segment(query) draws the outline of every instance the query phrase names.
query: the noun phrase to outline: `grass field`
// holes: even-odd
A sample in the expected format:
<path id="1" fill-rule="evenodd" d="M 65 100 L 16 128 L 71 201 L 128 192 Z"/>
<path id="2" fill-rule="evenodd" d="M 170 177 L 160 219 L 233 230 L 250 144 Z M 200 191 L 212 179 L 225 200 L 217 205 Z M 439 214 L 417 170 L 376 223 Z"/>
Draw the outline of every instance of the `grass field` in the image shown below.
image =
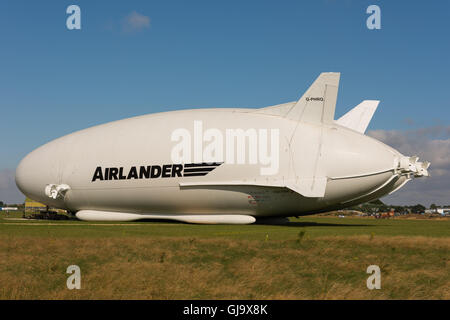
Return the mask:
<path id="1" fill-rule="evenodd" d="M 74 221 L 42 221 L 14 220 L 22 214 L 16 214 L 0 220 L 0 299 L 450 299 L 450 220 L 378 220 L 367 218 L 306 217 L 292 220 L 288 225 L 246 225 L 242 226 L 210 225 L 194 225 L 160 222 L 101 223 Z M 378 265 L 381 269 L 381 290 L 369 290 L 366 286 L 367 275 L 366 270 L 369 265 Z M 81 269 L 81 290 L 68 290 L 66 268 L 70 265 L 78 265 Z"/>

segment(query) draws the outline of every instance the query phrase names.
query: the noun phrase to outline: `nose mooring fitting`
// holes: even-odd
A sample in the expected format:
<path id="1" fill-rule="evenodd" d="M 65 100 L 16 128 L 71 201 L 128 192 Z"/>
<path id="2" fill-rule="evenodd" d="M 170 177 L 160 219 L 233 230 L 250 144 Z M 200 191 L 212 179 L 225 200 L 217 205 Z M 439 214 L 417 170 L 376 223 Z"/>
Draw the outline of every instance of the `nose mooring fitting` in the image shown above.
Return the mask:
<path id="1" fill-rule="evenodd" d="M 411 157 L 401 157 L 398 163 L 398 169 L 401 173 L 402 174 L 406 175 L 413 174 L 415 178 L 416 177 L 427 176 L 428 178 L 429 174 L 428 169 L 430 165 L 430 163 L 426 161 L 424 162 L 420 162 L 418 161 L 419 157 L 418 156 L 415 156 Z"/>
<path id="2" fill-rule="evenodd" d="M 58 184 L 60 185 L 54 184 L 48 184 L 45 188 L 45 194 L 49 197 L 53 199 L 59 199 L 59 198 L 63 199 L 67 191 L 70 190 L 70 186 L 69 186 L 65 184 Z"/>

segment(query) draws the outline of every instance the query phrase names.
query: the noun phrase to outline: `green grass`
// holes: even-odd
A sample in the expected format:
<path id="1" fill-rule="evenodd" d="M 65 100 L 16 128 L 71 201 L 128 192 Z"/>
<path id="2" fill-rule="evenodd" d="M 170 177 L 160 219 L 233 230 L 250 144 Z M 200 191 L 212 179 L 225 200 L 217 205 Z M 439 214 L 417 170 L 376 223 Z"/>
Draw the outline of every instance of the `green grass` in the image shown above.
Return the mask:
<path id="1" fill-rule="evenodd" d="M 254 240 L 281 240 L 296 239 L 299 232 L 305 232 L 308 237 L 366 235 L 371 236 L 409 236 L 450 237 L 450 220 L 419 220 L 393 219 L 379 220 L 368 218 L 342 218 L 310 216 L 292 219 L 288 225 L 195 225 L 166 222 L 101 222 L 65 221 L 30 220 L 0 220 L 0 234 L 14 236 L 59 237 L 188 237 L 238 239 Z"/>
<path id="2" fill-rule="evenodd" d="M 38 221 L 5 219 L 0 220 L 0 299 L 246 299 L 450 299 L 450 220 L 409 220 L 405 219 L 379 220 L 367 218 L 340 218 L 311 216 L 293 220 L 288 225 L 195 225 L 161 222 L 100 223 L 73 221 Z M 79 265 L 82 271 L 82 290 L 68 290 L 64 284 L 67 278 L 66 267 L 72 264 Z M 366 268 L 372 264 L 380 265 L 382 275 L 382 290 L 368 290 L 366 286 Z M 11 218 L 20 218 L 22 214 L 16 213 Z"/>

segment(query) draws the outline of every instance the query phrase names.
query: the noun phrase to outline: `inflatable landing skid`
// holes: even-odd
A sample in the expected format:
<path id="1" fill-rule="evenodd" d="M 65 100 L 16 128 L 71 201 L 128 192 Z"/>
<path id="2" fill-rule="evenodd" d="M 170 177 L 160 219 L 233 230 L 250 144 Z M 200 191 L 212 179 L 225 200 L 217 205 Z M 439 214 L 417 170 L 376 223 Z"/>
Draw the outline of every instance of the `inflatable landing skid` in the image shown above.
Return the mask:
<path id="1" fill-rule="evenodd" d="M 187 223 L 204 224 L 253 224 L 256 220 L 253 216 L 245 215 L 175 215 L 153 214 L 141 214 L 118 212 L 99 211 L 89 210 L 81 210 L 75 214 L 78 219 L 85 221 L 132 221 L 144 219 L 164 219 L 178 221 Z"/>

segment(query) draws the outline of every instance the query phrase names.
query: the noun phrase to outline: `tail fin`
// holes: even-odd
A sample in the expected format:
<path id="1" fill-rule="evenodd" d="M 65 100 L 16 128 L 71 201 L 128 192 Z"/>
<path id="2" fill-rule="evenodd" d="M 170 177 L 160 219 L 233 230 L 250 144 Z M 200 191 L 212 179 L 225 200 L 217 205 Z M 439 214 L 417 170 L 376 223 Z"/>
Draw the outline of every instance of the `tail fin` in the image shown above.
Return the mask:
<path id="1" fill-rule="evenodd" d="M 333 73 L 321 73 L 319 76 L 293 107 L 289 110 L 285 117 L 295 120 L 304 122 L 325 123 L 331 123 L 334 119 L 335 108 L 337 97 L 340 75 L 340 73 Z"/>
<path id="2" fill-rule="evenodd" d="M 337 120 L 336 121 L 339 125 L 344 126 L 353 130 L 363 133 L 365 132 L 373 116 L 373 115 L 377 108 L 379 101 L 375 100 L 364 100 L 358 105 Z"/>
<path id="3" fill-rule="evenodd" d="M 333 123 L 339 83 L 340 73 L 333 73 L 321 73 L 319 76 L 309 88 L 297 102 L 273 106 L 261 109 L 257 112 L 281 116 L 293 120 L 298 121 L 318 123 Z"/>
<path id="4" fill-rule="evenodd" d="M 282 117 L 296 121 L 320 124 L 334 124 L 334 116 L 340 76 L 340 73 L 321 73 L 315 81 L 297 102 L 284 104 L 261 109 L 258 112 Z M 305 151 L 294 147 L 289 143 L 289 172 L 287 176 L 283 178 L 284 186 L 306 197 L 323 197 L 325 194 L 327 182 L 322 150 L 323 146 L 322 141 L 325 130 L 311 130 L 311 134 L 308 138 L 313 141 L 308 148 L 308 156 L 306 161 L 299 162 L 297 159 L 302 156 Z M 293 138 L 297 125 L 291 134 Z"/>

